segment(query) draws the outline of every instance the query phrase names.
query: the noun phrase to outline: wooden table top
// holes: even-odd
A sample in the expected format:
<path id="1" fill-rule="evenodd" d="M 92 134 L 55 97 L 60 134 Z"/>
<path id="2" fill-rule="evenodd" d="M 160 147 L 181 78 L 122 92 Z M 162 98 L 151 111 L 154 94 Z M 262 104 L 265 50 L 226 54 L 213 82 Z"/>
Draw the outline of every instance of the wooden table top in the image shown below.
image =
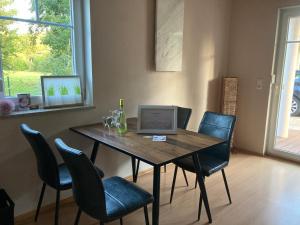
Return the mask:
<path id="1" fill-rule="evenodd" d="M 128 131 L 125 135 L 121 136 L 117 134 L 116 129 L 106 129 L 102 123 L 72 127 L 70 130 L 87 137 L 126 154 L 134 157 L 152 165 L 163 165 L 171 162 L 177 159 L 189 156 L 195 152 L 200 151 L 218 144 L 224 143 L 224 140 L 216 138 L 190 131 L 179 129 L 178 130 L 177 134 L 167 135 L 167 142 L 153 142 L 149 135 L 136 133 L 136 121 L 131 119 L 132 120 L 128 120 Z"/>

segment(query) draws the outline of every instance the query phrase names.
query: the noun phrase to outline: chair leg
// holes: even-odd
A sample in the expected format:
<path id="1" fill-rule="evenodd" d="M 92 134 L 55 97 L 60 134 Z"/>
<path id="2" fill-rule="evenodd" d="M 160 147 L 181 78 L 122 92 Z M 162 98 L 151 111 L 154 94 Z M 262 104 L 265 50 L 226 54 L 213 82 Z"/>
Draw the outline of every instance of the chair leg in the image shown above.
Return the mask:
<path id="1" fill-rule="evenodd" d="M 120 221 L 120 225 L 123 225 L 123 220 L 121 216 Z"/>
<path id="2" fill-rule="evenodd" d="M 56 202 L 55 217 L 55 225 L 58 225 L 59 221 L 59 215 L 60 201 L 60 190 L 57 190 L 56 197 Z"/>
<path id="3" fill-rule="evenodd" d="M 144 205 L 144 211 L 145 221 L 146 225 L 149 225 L 149 221 L 148 212 L 147 204 L 145 207 Z"/>
<path id="4" fill-rule="evenodd" d="M 230 205 L 232 203 L 229 189 L 226 177 L 224 169 L 222 169 L 223 181 L 224 179 L 225 186 L 229 201 Z"/>
<path id="5" fill-rule="evenodd" d="M 82 211 L 79 209 L 78 210 L 75 221 L 74 225 L 78 225 L 79 223 L 80 218 L 81 214 Z"/>
<path id="6" fill-rule="evenodd" d="M 186 185 L 189 186 L 189 185 L 186 173 L 184 169 L 182 169 L 183 174 L 185 179 Z"/>
<path id="7" fill-rule="evenodd" d="M 171 192 L 170 201 L 170 205 L 172 203 L 172 199 L 173 197 L 174 191 L 176 180 L 177 174 L 178 166 L 175 166 L 175 168 L 174 172 L 172 185 Z"/>
<path id="8" fill-rule="evenodd" d="M 165 174 L 167 170 L 166 169 L 166 165 L 164 165 L 164 172 Z"/>
<path id="9" fill-rule="evenodd" d="M 200 163 L 198 154 L 194 154 L 193 156 L 193 160 L 195 168 L 197 175 L 198 182 L 204 203 L 204 204 L 209 221 L 210 225 L 212 222 L 212 220 L 211 213 L 208 200 L 207 193 L 205 185 L 205 179 L 204 174 L 203 176 L 201 169 L 202 171 L 201 165 Z"/>
<path id="10" fill-rule="evenodd" d="M 197 179 L 197 175 L 195 179 L 195 185 L 194 187 L 196 190 L 198 181 Z"/>
<path id="11" fill-rule="evenodd" d="M 43 182 L 43 184 L 39 199 L 36 212 L 34 221 L 37 222 L 38 217 L 41 206 L 43 199 L 46 186 L 46 183 Z"/>
<path id="12" fill-rule="evenodd" d="M 200 195 L 199 203 L 198 212 L 198 221 L 200 221 L 201 210 L 202 208 L 202 204 L 203 198 L 201 193 Z"/>

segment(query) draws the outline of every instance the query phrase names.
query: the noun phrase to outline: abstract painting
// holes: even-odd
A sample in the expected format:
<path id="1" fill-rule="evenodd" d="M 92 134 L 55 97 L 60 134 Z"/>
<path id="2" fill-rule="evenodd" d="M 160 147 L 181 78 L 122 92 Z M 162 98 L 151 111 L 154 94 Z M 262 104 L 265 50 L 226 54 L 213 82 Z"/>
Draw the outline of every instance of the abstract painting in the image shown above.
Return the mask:
<path id="1" fill-rule="evenodd" d="M 156 5 L 156 58 L 155 56 L 156 71 L 182 71 L 182 58 L 183 38 L 184 16 L 184 0 L 157 0 Z"/>

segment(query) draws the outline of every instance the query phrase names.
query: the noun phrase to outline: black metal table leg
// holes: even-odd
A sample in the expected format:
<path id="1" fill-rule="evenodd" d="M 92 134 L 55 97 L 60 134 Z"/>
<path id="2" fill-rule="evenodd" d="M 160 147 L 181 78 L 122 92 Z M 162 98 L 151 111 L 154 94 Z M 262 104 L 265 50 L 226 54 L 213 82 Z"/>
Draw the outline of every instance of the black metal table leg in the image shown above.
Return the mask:
<path id="1" fill-rule="evenodd" d="M 136 158 L 133 156 L 131 156 L 132 166 L 132 172 L 133 182 L 136 183 L 137 179 L 136 164 Z"/>
<path id="2" fill-rule="evenodd" d="M 153 181 L 153 196 L 154 198 L 152 210 L 152 225 L 159 225 L 159 216 L 160 198 L 160 166 L 154 166 Z"/>
<path id="3" fill-rule="evenodd" d="M 135 176 L 136 182 L 137 182 L 139 170 L 140 162 L 140 160 L 137 160 L 136 171 Z"/>
<path id="4" fill-rule="evenodd" d="M 212 223 L 212 219 L 209 205 L 208 201 L 207 194 L 205 186 L 204 179 L 203 175 L 201 171 L 201 166 L 199 160 L 197 152 L 196 154 L 193 154 L 193 160 L 195 167 L 197 175 L 197 177 L 203 200 L 206 211 L 209 221 L 209 223 Z"/>
<path id="5" fill-rule="evenodd" d="M 91 155 L 90 160 L 93 162 L 91 163 L 95 163 L 96 158 L 98 151 L 99 146 L 99 142 L 97 141 L 95 141 Z"/>

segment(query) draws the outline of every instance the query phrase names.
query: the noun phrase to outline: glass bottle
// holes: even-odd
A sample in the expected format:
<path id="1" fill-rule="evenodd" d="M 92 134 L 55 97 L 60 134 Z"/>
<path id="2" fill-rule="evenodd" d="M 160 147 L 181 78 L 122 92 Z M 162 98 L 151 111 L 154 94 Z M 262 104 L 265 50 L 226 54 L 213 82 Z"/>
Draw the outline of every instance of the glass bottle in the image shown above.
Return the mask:
<path id="1" fill-rule="evenodd" d="M 117 130 L 118 134 L 122 135 L 126 133 L 127 131 L 127 126 L 126 117 L 124 109 L 124 99 L 120 99 L 119 106 L 120 107 L 119 110 L 119 114 L 118 125 Z"/>

